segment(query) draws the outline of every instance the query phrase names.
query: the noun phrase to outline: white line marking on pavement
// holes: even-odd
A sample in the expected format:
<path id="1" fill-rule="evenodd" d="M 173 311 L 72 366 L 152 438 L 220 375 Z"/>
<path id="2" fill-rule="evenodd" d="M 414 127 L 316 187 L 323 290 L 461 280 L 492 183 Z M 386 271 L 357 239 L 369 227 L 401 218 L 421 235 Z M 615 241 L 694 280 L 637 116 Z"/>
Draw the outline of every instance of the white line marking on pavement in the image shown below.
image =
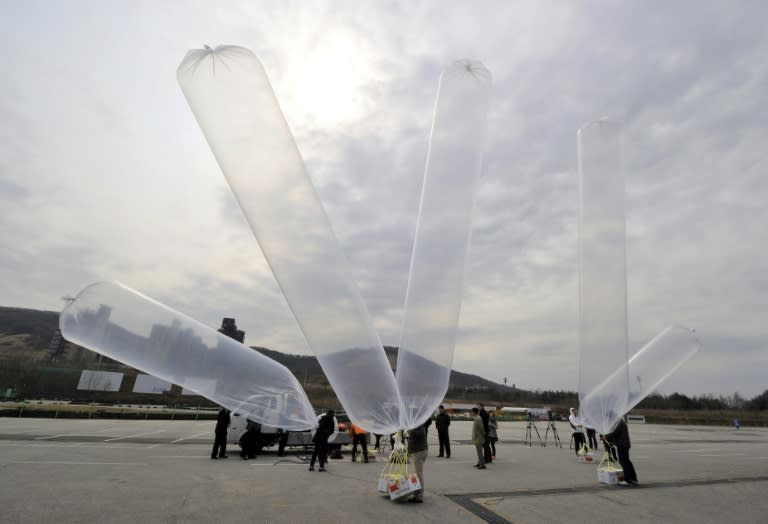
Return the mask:
<path id="1" fill-rule="evenodd" d="M 33 440 L 43 440 L 56 438 L 64 436 L 67 436 L 63 434 L 58 434 L 60 435 L 55 435 L 43 437 L 37 437 Z"/>
<path id="2" fill-rule="evenodd" d="M 116 437 L 104 440 L 104 442 L 109 442 L 122 439 L 132 438 L 136 437 L 164 432 L 166 430 L 159 430 L 155 431 L 149 432 L 119 437 Z"/>
<path id="3" fill-rule="evenodd" d="M 174 443 L 189 439 L 191 439 L 200 436 L 209 434 L 209 432 L 202 432 L 204 433 L 199 433 L 191 436 L 180 438 L 176 440 L 170 442 L 170 443 Z"/>
<path id="4" fill-rule="evenodd" d="M 63 461 L 15 461 L 9 463 L 16 464 L 31 464 L 76 465 L 118 465 L 141 466 L 147 466 L 147 463 L 129 462 L 85 462 Z"/>
<path id="5" fill-rule="evenodd" d="M 109 431 L 111 431 L 121 429 L 121 428 L 117 426 L 113 426 L 108 428 L 92 432 L 95 433 L 103 433 Z"/>
<path id="6" fill-rule="evenodd" d="M 153 444 L 155 445 L 148 446 L 147 450 L 148 449 L 150 449 L 163 445 L 161 444 Z"/>
<path id="7" fill-rule="evenodd" d="M 746 456 L 746 453 L 737 453 L 733 454 L 702 454 L 697 456 L 704 457 L 720 457 L 741 456 Z"/>
<path id="8" fill-rule="evenodd" d="M 163 455 L 165 456 L 154 457 L 152 458 L 163 459 L 177 459 L 181 458 L 190 459 L 204 459 L 209 458 L 207 459 L 211 460 L 209 456 L 198 455 L 184 456 L 173 456 Z"/>
<path id="9" fill-rule="evenodd" d="M 708 452 L 721 451 L 726 449 L 724 448 L 695 448 L 697 449 L 677 450 L 673 450 L 674 452 L 681 453 L 693 453 Z"/>
<path id="10" fill-rule="evenodd" d="M 306 467 L 309 463 L 306 463 L 284 462 L 282 462 L 281 465 L 302 466 Z M 248 465 L 253 466 L 274 466 L 278 464 L 273 463 L 254 463 Z"/>
<path id="11" fill-rule="evenodd" d="M 71 448 L 76 447 L 80 448 L 95 447 L 112 450 L 115 449 L 137 449 L 136 445 L 125 446 L 117 445 L 104 445 L 103 443 L 95 444 L 91 444 L 79 443 L 75 444 L 69 443 L 62 443 L 58 444 L 54 443 L 6 443 L 0 442 L 0 446 L 15 447 L 26 447 L 45 448 L 49 447 L 54 448 Z"/>

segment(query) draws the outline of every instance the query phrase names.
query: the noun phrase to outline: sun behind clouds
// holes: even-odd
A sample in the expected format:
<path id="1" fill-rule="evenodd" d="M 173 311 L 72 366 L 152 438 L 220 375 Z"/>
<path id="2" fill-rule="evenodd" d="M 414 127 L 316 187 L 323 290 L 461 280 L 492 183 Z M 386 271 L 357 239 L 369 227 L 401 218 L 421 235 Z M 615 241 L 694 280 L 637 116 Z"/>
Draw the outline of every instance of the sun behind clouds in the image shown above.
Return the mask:
<path id="1" fill-rule="evenodd" d="M 299 120 L 296 124 L 326 127 L 335 127 L 361 117 L 365 112 L 366 100 L 364 94 L 364 88 L 374 77 L 372 56 L 361 38 L 349 31 L 335 31 L 318 40 L 307 41 L 300 51 L 295 52 L 289 62 L 283 81 L 287 97 L 285 104 L 286 111 Z"/>

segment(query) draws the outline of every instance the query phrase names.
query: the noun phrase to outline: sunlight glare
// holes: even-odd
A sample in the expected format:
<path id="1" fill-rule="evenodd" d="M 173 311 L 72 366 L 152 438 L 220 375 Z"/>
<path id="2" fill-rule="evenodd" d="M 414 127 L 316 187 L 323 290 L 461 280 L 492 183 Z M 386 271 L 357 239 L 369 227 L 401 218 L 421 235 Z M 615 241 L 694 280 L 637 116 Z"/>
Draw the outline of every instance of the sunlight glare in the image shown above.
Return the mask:
<path id="1" fill-rule="evenodd" d="M 352 34 L 337 32 L 319 42 L 315 46 L 307 48 L 302 57 L 296 57 L 290 72 L 286 74 L 286 85 L 289 86 L 290 108 L 285 108 L 300 119 L 300 123 L 332 127 L 337 126 L 360 117 L 363 113 L 366 103 L 362 90 L 371 77 L 370 61 L 364 48 Z"/>

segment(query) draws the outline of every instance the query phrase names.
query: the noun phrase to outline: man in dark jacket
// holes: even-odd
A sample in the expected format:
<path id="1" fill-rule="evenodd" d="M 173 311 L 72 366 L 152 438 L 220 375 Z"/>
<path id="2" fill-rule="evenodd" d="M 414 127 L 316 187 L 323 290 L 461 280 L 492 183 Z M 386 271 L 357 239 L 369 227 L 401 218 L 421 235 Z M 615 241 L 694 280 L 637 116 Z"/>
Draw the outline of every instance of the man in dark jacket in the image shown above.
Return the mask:
<path id="1" fill-rule="evenodd" d="M 626 422 L 621 418 L 613 432 L 604 436 L 604 440 L 616 447 L 619 462 L 623 469 L 624 481 L 619 483 L 623 485 L 638 485 L 637 475 L 634 467 L 629 457 L 629 450 L 631 447 L 631 443 Z"/>
<path id="2" fill-rule="evenodd" d="M 408 453 L 409 459 L 413 464 L 415 472 L 417 475 L 421 484 L 421 490 L 415 492 L 408 500 L 409 502 L 422 503 L 423 499 L 424 482 L 423 467 L 428 454 L 426 422 L 425 423 L 408 431 Z"/>
<path id="3" fill-rule="evenodd" d="M 262 451 L 263 445 L 262 439 L 261 424 L 249 419 L 247 421 L 246 432 L 241 436 L 240 443 L 241 451 L 240 456 L 243 460 L 254 459 Z"/>
<path id="4" fill-rule="evenodd" d="M 449 435 L 448 429 L 451 421 L 450 416 L 446 413 L 443 405 L 439 405 L 439 412 L 436 418 L 435 424 L 437 429 L 439 442 L 439 452 L 438 457 L 450 458 L 451 453 Z"/>
<path id="5" fill-rule="evenodd" d="M 484 409 L 484 405 L 479 402 L 476 405 L 478 409 L 480 418 L 481 416 L 486 437 L 483 446 L 484 457 L 486 465 L 492 462 L 492 455 L 490 446 L 490 442 L 488 436 L 490 433 L 489 420 L 489 416 L 488 412 Z"/>
<path id="6" fill-rule="evenodd" d="M 230 417 L 229 410 L 222 407 L 217 416 L 217 420 L 215 428 L 215 439 L 211 455 L 211 459 L 223 458 L 224 459 L 228 458 L 226 454 L 226 443 L 228 427 L 230 424 Z"/>
<path id="7" fill-rule="evenodd" d="M 326 414 L 321 417 L 318 422 L 318 426 L 312 439 L 314 446 L 313 454 L 310 462 L 309 471 L 314 471 L 315 460 L 319 458 L 319 471 L 325 471 L 325 466 L 328 453 L 328 438 L 337 430 L 334 410 L 330 409 Z"/>

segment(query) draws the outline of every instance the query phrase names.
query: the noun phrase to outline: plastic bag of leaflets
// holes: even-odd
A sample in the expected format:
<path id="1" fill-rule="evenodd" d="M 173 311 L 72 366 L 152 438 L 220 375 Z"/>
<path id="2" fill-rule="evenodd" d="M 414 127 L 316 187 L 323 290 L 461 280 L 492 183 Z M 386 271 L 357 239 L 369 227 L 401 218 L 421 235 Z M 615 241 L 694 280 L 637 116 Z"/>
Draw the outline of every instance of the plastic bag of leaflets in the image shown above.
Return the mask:
<path id="1" fill-rule="evenodd" d="M 594 455 L 592 451 L 587 448 L 586 444 L 583 444 L 577 452 L 577 458 L 580 463 L 594 463 Z"/>
<path id="2" fill-rule="evenodd" d="M 390 497 L 390 500 L 398 500 L 408 495 L 421 489 L 420 481 L 415 472 L 409 472 L 408 461 L 408 454 L 406 449 L 402 444 L 398 444 L 390 455 L 388 460 L 380 475 L 378 483 L 378 491 Z M 398 434 L 397 441 L 401 441 Z"/>
<path id="3" fill-rule="evenodd" d="M 613 457 L 613 453 L 615 453 L 615 447 L 610 445 L 608 450 L 606 450 L 597 468 L 598 474 L 598 481 L 601 483 L 611 485 L 615 485 L 624 480 L 623 470 Z"/>

